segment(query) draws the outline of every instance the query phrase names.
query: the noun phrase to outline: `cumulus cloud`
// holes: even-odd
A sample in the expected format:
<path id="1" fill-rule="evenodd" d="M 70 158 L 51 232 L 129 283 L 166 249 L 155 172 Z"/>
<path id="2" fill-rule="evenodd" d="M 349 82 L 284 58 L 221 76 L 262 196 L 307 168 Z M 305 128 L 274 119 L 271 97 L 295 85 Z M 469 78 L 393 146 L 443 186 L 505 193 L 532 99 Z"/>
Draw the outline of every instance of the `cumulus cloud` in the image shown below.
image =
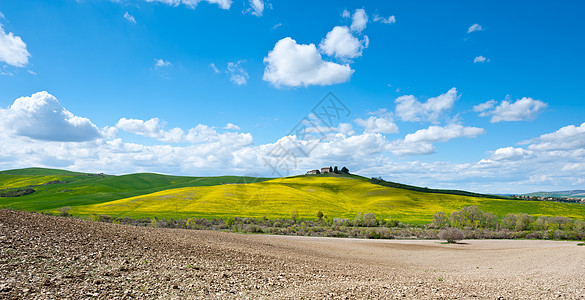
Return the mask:
<path id="1" fill-rule="evenodd" d="M 431 126 L 426 129 L 419 130 L 414 133 L 406 135 L 404 139 L 405 143 L 422 143 L 445 142 L 455 138 L 465 137 L 466 138 L 473 138 L 481 134 L 485 133 L 485 129 L 474 127 L 465 127 L 461 125 L 457 124 L 451 124 L 444 127 L 440 126 Z"/>
<path id="2" fill-rule="evenodd" d="M 28 63 L 28 59 L 30 55 L 24 42 L 20 37 L 13 34 L 12 32 L 6 33 L 4 29 L 2 24 L 0 24 L 0 61 L 12 66 L 19 67 L 23 67 Z"/>
<path id="3" fill-rule="evenodd" d="M 475 111 L 480 112 L 480 116 L 484 117 L 491 116 L 490 122 L 495 123 L 505 121 L 519 121 L 532 120 L 540 113 L 545 110 L 548 106 L 545 102 L 528 97 L 522 97 L 524 98 L 512 102 L 508 100 L 504 100 L 498 105 L 491 109 L 496 103 L 492 100 L 473 107 Z"/>
<path id="4" fill-rule="evenodd" d="M 361 41 L 352 34 L 347 26 L 335 26 L 326 36 L 326 38 L 321 41 L 319 47 L 322 52 L 330 56 L 334 56 L 342 59 L 358 57 L 362 55 L 362 50 L 367 47 L 367 36 Z"/>
<path id="5" fill-rule="evenodd" d="M 190 8 L 194 9 L 198 4 L 199 3 L 204 1 L 213 4 L 217 4 L 220 8 L 224 9 L 229 10 L 232 3 L 232 1 L 230 0 L 146 0 L 146 2 L 158 2 L 173 6 L 178 6 L 182 4 Z"/>
<path id="6" fill-rule="evenodd" d="M 264 72 L 263 80 L 270 82 L 276 87 L 287 86 L 296 87 L 300 86 L 321 85 L 330 85 L 345 82 L 349 80 L 354 71 L 348 64 L 343 65 L 323 60 L 314 44 L 299 44 L 290 37 L 286 37 L 277 42 L 274 47 L 264 59 L 264 63 L 267 65 Z"/>
<path id="7" fill-rule="evenodd" d="M 466 33 L 471 33 L 476 31 L 480 31 L 483 30 L 482 26 L 478 24 L 474 24 L 472 25 L 468 28 L 468 32 Z"/>
<path id="8" fill-rule="evenodd" d="M 230 81 L 237 85 L 243 85 L 247 84 L 247 80 L 249 77 L 248 73 L 247 73 L 241 65 L 241 64 L 245 62 L 244 60 L 240 60 L 235 63 L 231 62 L 230 61 L 227 65 L 227 69 L 226 73 L 228 74 Z"/>
<path id="9" fill-rule="evenodd" d="M 359 32 L 363 31 L 365 29 L 368 22 L 368 17 L 365 11 L 365 9 L 356 9 L 353 15 L 352 22 L 350 28 L 352 31 Z"/>
<path id="10" fill-rule="evenodd" d="M 489 61 L 489 59 L 488 59 L 483 56 L 478 56 L 474 58 L 474 63 L 483 63 Z"/>
<path id="11" fill-rule="evenodd" d="M 373 21 L 376 22 L 380 22 L 386 24 L 392 24 L 396 22 L 396 19 L 394 15 L 390 16 L 387 18 L 382 17 L 378 15 L 375 15 Z"/>
<path id="12" fill-rule="evenodd" d="M 127 12 L 125 12 L 124 17 L 127 20 L 132 23 L 136 24 L 136 21 L 134 17 Z"/>
<path id="13" fill-rule="evenodd" d="M 496 105 L 497 101 L 493 100 L 489 100 L 489 101 L 474 106 L 473 109 L 476 112 L 480 112 L 488 110 L 492 108 Z"/>
<path id="14" fill-rule="evenodd" d="M 52 95 L 45 91 L 41 91 L 31 95 L 30 97 L 23 97 L 16 99 L 12 105 L 6 109 L 0 109 L 0 127 L 3 131 L 11 133 L 14 135 L 26 137 L 37 140 L 68 142 L 79 142 L 95 140 L 101 136 L 99 130 L 89 119 L 73 115 L 73 114 L 61 106 L 58 100 Z"/>
<path id="15" fill-rule="evenodd" d="M 520 159 L 526 156 L 531 154 L 531 151 L 528 151 L 522 148 L 508 147 L 504 147 L 506 148 L 500 148 L 495 151 L 494 152 L 491 156 L 491 159 L 496 161 L 503 160 L 515 160 Z"/>
<path id="16" fill-rule="evenodd" d="M 527 149 L 534 150 L 583 150 L 585 147 L 585 122 L 579 126 L 571 125 L 563 127 L 554 132 L 542 135 L 535 139 L 523 142 L 525 144 L 530 143 Z"/>
<path id="17" fill-rule="evenodd" d="M 420 102 L 415 96 L 411 95 L 400 96 L 395 101 L 396 105 L 395 110 L 396 115 L 404 121 L 414 122 L 419 121 L 427 121 L 435 123 L 438 121 L 442 114 L 451 109 L 459 96 L 455 87 L 445 93 L 438 96 L 430 98 L 424 103 Z"/>
<path id="18" fill-rule="evenodd" d="M 386 114 L 381 116 L 371 116 L 367 119 L 361 119 L 359 118 L 355 120 L 356 124 L 364 128 L 364 133 L 378 133 L 387 134 L 398 133 L 398 126 L 394 122 L 390 114 Z"/>
<path id="19" fill-rule="evenodd" d="M 125 131 L 139 135 L 144 136 L 150 137 L 164 142 L 177 143 L 181 141 L 184 133 L 182 129 L 178 128 L 174 128 L 169 131 L 164 131 L 162 128 L 166 125 L 157 118 L 153 118 L 149 120 L 145 121 L 137 119 L 130 119 L 122 118 L 117 122 L 116 127 Z"/>

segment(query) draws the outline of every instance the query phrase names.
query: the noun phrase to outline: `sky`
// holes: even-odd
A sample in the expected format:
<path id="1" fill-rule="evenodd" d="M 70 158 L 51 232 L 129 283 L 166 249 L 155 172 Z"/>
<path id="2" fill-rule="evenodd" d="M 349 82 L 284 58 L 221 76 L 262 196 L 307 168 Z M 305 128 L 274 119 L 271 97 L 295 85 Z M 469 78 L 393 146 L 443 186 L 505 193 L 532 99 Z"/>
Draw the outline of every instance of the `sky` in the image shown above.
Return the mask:
<path id="1" fill-rule="evenodd" d="M 346 166 L 352 173 L 420 186 L 508 194 L 585 188 L 585 34 L 584 3 L 577 1 L 330 1 L 206 0 L 0 0 L 0 170 L 35 166 L 114 174 L 145 172 L 195 176 L 238 175 L 275 177 L 301 174 L 325 166 Z"/>

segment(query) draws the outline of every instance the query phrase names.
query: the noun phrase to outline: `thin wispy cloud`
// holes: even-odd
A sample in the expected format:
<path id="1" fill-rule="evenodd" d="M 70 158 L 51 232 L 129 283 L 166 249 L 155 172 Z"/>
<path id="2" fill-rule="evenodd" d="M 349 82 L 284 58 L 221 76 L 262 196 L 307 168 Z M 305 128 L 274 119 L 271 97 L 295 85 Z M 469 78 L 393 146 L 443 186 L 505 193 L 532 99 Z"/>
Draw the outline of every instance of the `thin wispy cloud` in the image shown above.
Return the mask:
<path id="1" fill-rule="evenodd" d="M 136 24 L 136 21 L 134 17 L 127 12 L 125 12 L 124 17 L 127 20 L 132 23 Z"/>

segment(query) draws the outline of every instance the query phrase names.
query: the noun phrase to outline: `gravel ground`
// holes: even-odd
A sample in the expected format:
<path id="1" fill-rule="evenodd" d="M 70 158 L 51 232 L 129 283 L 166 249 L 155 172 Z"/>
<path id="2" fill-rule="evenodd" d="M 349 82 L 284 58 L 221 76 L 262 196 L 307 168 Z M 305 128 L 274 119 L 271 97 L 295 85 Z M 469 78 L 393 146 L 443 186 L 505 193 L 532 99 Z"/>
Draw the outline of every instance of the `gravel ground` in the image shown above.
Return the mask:
<path id="1" fill-rule="evenodd" d="M 393 241 L 234 234 L 220 232 L 145 228 L 85 221 L 69 218 L 55 217 L 17 211 L 0 210 L 0 299 L 69 299 L 92 298 L 105 299 L 154 298 L 173 299 L 196 298 L 363 298 L 449 299 L 462 298 L 519 299 L 548 299 L 552 298 L 585 299 L 585 247 L 578 247 L 576 242 L 518 240 L 472 240 L 456 245 L 441 244 L 436 241 Z"/>

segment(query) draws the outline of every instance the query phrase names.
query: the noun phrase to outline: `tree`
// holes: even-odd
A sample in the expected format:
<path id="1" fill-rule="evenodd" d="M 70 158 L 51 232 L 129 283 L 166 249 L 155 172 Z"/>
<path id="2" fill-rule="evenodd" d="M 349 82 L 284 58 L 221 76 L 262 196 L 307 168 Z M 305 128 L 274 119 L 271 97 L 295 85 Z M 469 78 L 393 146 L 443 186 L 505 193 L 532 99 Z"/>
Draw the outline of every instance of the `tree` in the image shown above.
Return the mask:
<path id="1" fill-rule="evenodd" d="M 349 174 L 349 169 L 344 166 L 343 168 L 342 166 L 341 173 L 348 174 Z"/>
<path id="2" fill-rule="evenodd" d="M 323 220 L 322 219 L 324 215 L 322 211 L 318 211 L 317 216 L 319 220 Z"/>
<path id="3" fill-rule="evenodd" d="M 339 167 L 335 166 L 333 172 L 336 174 L 340 173 L 339 172 L 338 168 Z"/>
<path id="4" fill-rule="evenodd" d="M 452 227 L 449 228 L 444 230 L 439 233 L 439 238 L 445 240 L 449 243 L 456 243 L 464 238 L 464 233 L 460 229 Z"/>
<path id="5" fill-rule="evenodd" d="M 329 170 L 329 172 L 333 172 L 333 169 L 330 165 Z"/>

